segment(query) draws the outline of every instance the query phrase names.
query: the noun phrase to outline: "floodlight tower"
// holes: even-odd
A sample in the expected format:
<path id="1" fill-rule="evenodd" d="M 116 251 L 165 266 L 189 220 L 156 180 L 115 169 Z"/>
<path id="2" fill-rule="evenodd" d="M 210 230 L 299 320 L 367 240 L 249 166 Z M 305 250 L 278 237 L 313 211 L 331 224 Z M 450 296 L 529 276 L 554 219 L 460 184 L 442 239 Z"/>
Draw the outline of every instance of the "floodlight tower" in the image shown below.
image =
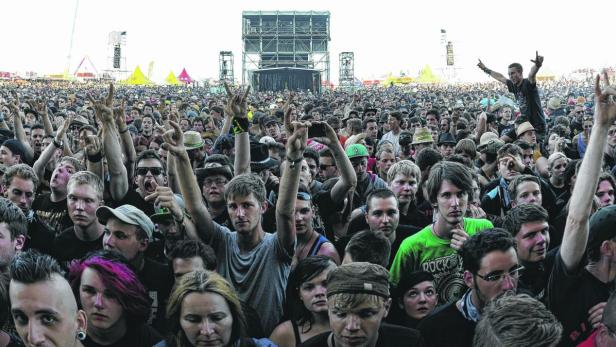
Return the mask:
<path id="1" fill-rule="evenodd" d="M 355 79 L 354 72 L 354 52 L 341 52 L 339 55 L 339 86 L 342 88 L 353 88 Z"/>
<path id="2" fill-rule="evenodd" d="M 234 83 L 234 54 L 230 51 L 220 51 L 219 56 L 219 81 L 221 82 L 226 81 L 232 84 Z"/>

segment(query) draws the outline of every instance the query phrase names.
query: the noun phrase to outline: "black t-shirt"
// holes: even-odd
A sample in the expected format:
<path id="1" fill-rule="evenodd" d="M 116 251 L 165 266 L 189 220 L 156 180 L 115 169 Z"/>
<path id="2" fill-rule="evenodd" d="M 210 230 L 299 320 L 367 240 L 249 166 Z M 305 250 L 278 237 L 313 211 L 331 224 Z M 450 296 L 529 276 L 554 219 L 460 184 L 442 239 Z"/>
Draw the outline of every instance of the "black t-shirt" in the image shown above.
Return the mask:
<path id="1" fill-rule="evenodd" d="M 36 197 L 32 205 L 32 209 L 38 217 L 52 229 L 57 237 L 60 233 L 64 230 L 74 225 L 68 213 L 67 202 L 67 198 L 56 202 L 52 202 L 50 197 L 52 193 L 46 193 Z"/>
<path id="2" fill-rule="evenodd" d="M 159 263 L 151 259 L 146 257 L 144 261 L 144 266 L 142 270 L 137 273 L 138 277 L 146 289 L 151 300 L 151 310 L 150 317 L 148 324 L 152 325 L 155 329 L 161 332 L 166 332 L 165 315 L 165 309 L 167 300 L 174 282 L 173 274 L 169 266 L 165 264 Z"/>
<path id="3" fill-rule="evenodd" d="M 425 342 L 427 347 L 441 347 L 445 346 L 452 347 L 471 347 L 473 341 L 476 323 L 463 317 L 462 313 L 457 309 L 456 302 L 452 302 L 437 309 L 430 315 L 424 318 L 418 327 Z"/>
<path id="4" fill-rule="evenodd" d="M 66 229 L 54 239 L 51 253 L 54 258 L 61 262 L 68 262 L 76 259 L 80 259 L 89 253 L 103 248 L 103 240 L 104 234 L 101 234 L 100 237 L 92 241 L 85 241 L 78 239 L 75 233 L 74 226 Z"/>
<path id="5" fill-rule="evenodd" d="M 48 225 L 44 223 L 35 215 L 28 221 L 28 235 L 27 240 L 25 244 L 24 250 L 31 249 L 35 249 L 42 253 L 51 254 L 53 242 L 55 237 L 54 232 Z"/>
<path id="6" fill-rule="evenodd" d="M 101 345 L 91 340 L 89 336 L 82 342 L 85 347 L 149 347 L 153 346 L 164 339 L 159 333 L 144 323 L 136 327 L 128 327 L 125 335 L 118 341 L 110 345 Z"/>
<path id="7" fill-rule="evenodd" d="M 583 261 L 574 271 L 567 271 L 559 251 L 557 253 L 552 272 L 549 279 L 547 289 L 547 306 L 563 325 L 563 336 L 558 346 L 575 346 L 589 337 L 593 329 L 588 319 L 589 317 L 588 310 L 597 304 L 606 301 L 614 288 L 613 283 L 603 283 L 585 269 Z"/>
<path id="8" fill-rule="evenodd" d="M 379 329 L 379 335 L 375 347 L 406 347 L 425 346 L 422 338 L 420 334 L 417 330 L 394 325 L 382 323 Z M 328 347 L 328 340 L 331 332 L 325 332 L 309 339 L 300 345 L 303 347 Z"/>
<path id="9" fill-rule="evenodd" d="M 106 203 L 106 205 L 112 208 L 116 208 L 122 205 L 128 204 L 136 207 L 144 212 L 148 216 L 152 216 L 155 212 L 153 204 L 147 202 L 142 198 L 140 194 L 133 189 L 129 188 L 126 194 L 123 198 L 118 201 L 109 199 Z M 108 189 L 109 181 L 105 184 L 107 185 L 106 189 Z"/>
<path id="10" fill-rule="evenodd" d="M 532 124 L 538 134 L 545 133 L 547 129 L 547 125 L 541 104 L 537 86 L 525 78 L 519 86 L 515 85 L 510 79 L 506 82 L 509 92 L 514 94 L 522 116 Z"/>
<path id="11" fill-rule="evenodd" d="M 554 248 L 549 251 L 543 261 L 535 263 L 523 263 L 524 269 L 518 283 L 518 292 L 524 292 L 532 296 L 541 301 L 545 301 L 545 292 L 549 277 L 552 270 L 555 258 L 559 248 Z"/>

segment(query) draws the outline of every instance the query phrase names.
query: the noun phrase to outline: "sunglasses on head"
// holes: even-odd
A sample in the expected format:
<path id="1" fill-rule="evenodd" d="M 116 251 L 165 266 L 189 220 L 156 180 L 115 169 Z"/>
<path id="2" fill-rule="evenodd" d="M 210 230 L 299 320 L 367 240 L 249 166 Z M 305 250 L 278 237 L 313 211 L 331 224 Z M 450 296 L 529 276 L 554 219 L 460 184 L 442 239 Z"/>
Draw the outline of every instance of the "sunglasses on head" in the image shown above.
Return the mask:
<path id="1" fill-rule="evenodd" d="M 153 176 L 157 176 L 162 174 L 163 170 L 162 168 L 158 167 L 140 167 L 136 168 L 136 174 L 139 175 L 143 176 L 147 174 L 148 171 L 152 173 Z"/>
<path id="2" fill-rule="evenodd" d="M 311 195 L 305 192 L 298 192 L 297 195 L 297 199 L 299 200 L 306 201 L 310 201 L 311 199 Z"/>

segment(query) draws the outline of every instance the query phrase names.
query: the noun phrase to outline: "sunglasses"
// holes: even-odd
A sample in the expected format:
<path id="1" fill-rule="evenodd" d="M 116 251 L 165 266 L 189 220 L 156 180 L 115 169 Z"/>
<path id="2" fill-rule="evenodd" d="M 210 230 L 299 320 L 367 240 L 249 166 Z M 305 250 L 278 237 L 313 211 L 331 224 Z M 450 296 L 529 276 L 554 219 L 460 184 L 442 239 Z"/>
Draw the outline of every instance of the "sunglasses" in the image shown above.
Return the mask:
<path id="1" fill-rule="evenodd" d="M 159 167 L 140 167 L 136 168 L 136 174 L 138 175 L 145 176 L 149 170 L 150 173 L 154 176 L 162 175 L 163 169 Z"/>
<path id="2" fill-rule="evenodd" d="M 310 201 L 311 199 L 311 195 L 305 192 L 298 192 L 297 195 L 297 199 L 303 201 Z"/>
<path id="3" fill-rule="evenodd" d="M 335 165 L 320 164 L 319 167 L 321 170 L 325 170 L 329 167 L 330 167 Z"/>

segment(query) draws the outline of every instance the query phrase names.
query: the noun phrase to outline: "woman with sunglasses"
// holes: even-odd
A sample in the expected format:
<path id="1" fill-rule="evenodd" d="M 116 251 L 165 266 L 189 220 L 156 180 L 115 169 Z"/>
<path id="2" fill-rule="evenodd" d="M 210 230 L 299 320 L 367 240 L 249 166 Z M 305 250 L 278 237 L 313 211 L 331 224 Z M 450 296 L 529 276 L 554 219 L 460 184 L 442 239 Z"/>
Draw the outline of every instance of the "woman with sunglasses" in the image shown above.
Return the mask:
<path id="1" fill-rule="evenodd" d="M 85 311 L 87 318 L 87 333 L 83 343 L 84 347 L 94 347 L 105 346 L 118 347 L 122 346 L 141 347 L 149 347 L 162 340 L 161 335 L 146 324 L 150 311 L 150 300 L 144 287 L 122 256 L 108 251 L 102 251 L 93 254 L 83 260 L 74 262 L 70 267 L 69 278 L 70 283 L 79 305 Z"/>
<path id="2" fill-rule="evenodd" d="M 337 267 L 330 258 L 323 256 L 313 256 L 301 260 L 289 276 L 286 292 L 285 314 L 290 320 L 281 323 L 273 332 L 270 338 L 277 345 L 283 347 L 295 347 L 312 337 L 331 330 L 329 324 L 328 309 L 326 297 L 327 285 L 326 281 L 328 273 Z"/>

